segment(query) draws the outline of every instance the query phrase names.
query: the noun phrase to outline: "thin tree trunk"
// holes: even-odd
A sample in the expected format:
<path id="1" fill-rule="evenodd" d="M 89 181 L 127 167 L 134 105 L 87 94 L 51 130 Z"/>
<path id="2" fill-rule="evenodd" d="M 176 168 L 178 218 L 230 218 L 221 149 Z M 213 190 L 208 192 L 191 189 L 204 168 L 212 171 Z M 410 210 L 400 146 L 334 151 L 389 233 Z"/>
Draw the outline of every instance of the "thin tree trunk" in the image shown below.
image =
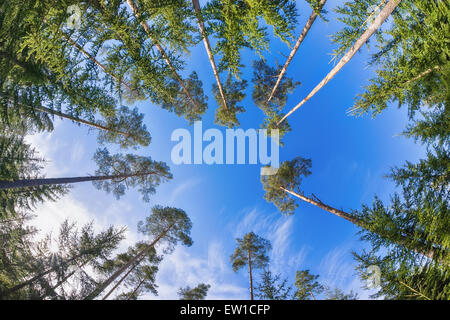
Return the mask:
<path id="1" fill-rule="evenodd" d="M 363 221 L 362 221 L 356 217 L 341 210 L 334 208 L 323 203 L 307 197 L 287 189 L 280 187 L 282 190 L 304 201 L 314 205 L 337 216 L 345 219 L 361 227 L 365 227 L 363 225 Z"/>
<path id="2" fill-rule="evenodd" d="M 175 68 L 171 62 L 167 54 L 163 48 L 156 40 L 152 35 L 149 26 L 143 19 L 140 23 L 144 29 L 147 35 L 154 45 L 162 55 L 166 63 L 172 71 L 176 79 L 182 88 L 184 92 L 194 107 L 194 108 L 198 108 L 190 93 L 185 86 L 183 81 L 177 72 Z M 126 0 L 129 6 L 137 20 L 140 20 L 140 14 L 138 9 L 132 0 Z"/>
<path id="3" fill-rule="evenodd" d="M 399 4 L 403 0 L 390 0 L 384 7 L 378 15 L 373 22 L 349 50 L 340 60 L 338 63 L 318 85 L 298 104 L 287 113 L 277 124 L 278 126 L 289 116 L 298 109 L 305 103 L 310 99 L 322 88 L 349 62 L 356 53 L 367 41 L 380 27 L 383 23 L 390 15 Z"/>
<path id="4" fill-rule="evenodd" d="M 198 24 L 203 40 L 205 48 L 207 52 L 210 63 L 212 67 L 214 76 L 215 76 L 216 82 L 218 86 L 220 94 L 222 98 L 225 108 L 228 109 L 228 105 L 226 99 L 223 88 L 215 62 L 209 40 L 205 31 L 204 23 L 202 19 L 200 5 L 198 0 L 192 0 L 193 6 L 197 16 Z"/>
<path id="5" fill-rule="evenodd" d="M 295 45 L 291 51 L 279 75 L 278 76 L 277 81 L 273 88 L 267 101 L 270 102 L 274 95 L 283 77 L 286 72 L 288 67 L 297 51 L 305 38 L 316 19 L 318 15 L 313 9 L 313 11 L 306 23 Z M 327 0 L 321 0 L 319 4 L 321 6 L 317 9 L 320 11 L 325 4 Z"/>
<path id="6" fill-rule="evenodd" d="M 109 75 L 115 80 L 119 83 L 120 83 L 125 87 L 131 92 L 133 92 L 133 90 L 130 86 L 129 84 L 122 80 L 121 80 L 115 75 L 109 72 L 106 67 L 85 50 L 82 46 L 77 43 L 77 42 L 70 38 L 70 36 L 63 32 L 62 33 L 63 37 L 73 46 L 79 51 L 84 54 L 87 58 L 93 62 L 101 69 L 107 74 Z"/>
<path id="7" fill-rule="evenodd" d="M 155 244 L 162 239 L 173 226 L 175 224 L 171 224 L 168 228 L 157 237 L 152 243 L 148 245 L 138 253 L 135 257 L 125 264 L 115 272 L 106 280 L 99 285 L 91 294 L 84 298 L 84 300 L 89 300 L 93 299 L 103 292 L 111 283 L 115 280 L 126 270 L 133 264 L 137 262 L 141 257 L 146 255 Z"/>
<path id="8" fill-rule="evenodd" d="M 5 297 L 10 294 L 26 286 L 31 284 L 38 279 L 45 276 L 50 273 L 58 269 L 61 265 L 60 263 L 59 265 L 58 265 L 46 270 L 46 271 L 42 272 L 28 280 L 10 288 L 2 292 L 0 292 L 0 297 Z M 73 261 L 83 256 L 84 255 L 90 253 L 88 252 L 83 252 L 73 257 L 68 260 L 63 262 L 65 264 L 71 263 Z"/>
<path id="9" fill-rule="evenodd" d="M 254 300 L 253 289 L 252 269 L 251 255 L 250 250 L 248 250 L 248 260 L 249 272 L 250 290 L 250 296 L 251 300 Z"/>
<path id="10" fill-rule="evenodd" d="M 360 219 L 350 214 L 332 207 L 321 202 L 307 197 L 290 190 L 280 187 L 284 191 L 304 201 L 314 205 L 337 216 L 345 219 L 360 227 L 365 229 L 370 230 L 369 226 L 368 226 Z M 435 259 L 435 250 L 431 249 L 427 251 L 422 251 L 415 248 L 411 248 L 409 244 L 410 240 L 411 240 L 408 236 L 400 235 L 400 239 L 395 242 L 407 248 L 425 256 L 431 259 Z"/>
<path id="11" fill-rule="evenodd" d="M 132 174 L 112 175 L 104 176 L 89 176 L 77 177 L 55 178 L 48 178 L 28 179 L 8 181 L 6 180 L 0 180 L 0 189 L 4 189 L 19 188 L 39 186 L 46 185 L 54 185 L 76 183 L 80 182 L 93 181 L 107 180 L 118 179 L 123 179 L 131 177 L 141 176 L 153 174 L 157 174 L 157 171 L 151 171 L 147 172 Z"/>
<path id="12" fill-rule="evenodd" d="M 21 103 L 19 103 L 21 106 L 36 110 L 61 117 L 69 120 L 89 126 L 93 127 L 97 129 L 116 133 L 127 137 L 131 135 L 128 133 L 113 129 L 106 127 L 96 123 L 85 120 L 54 110 L 53 109 L 42 106 L 31 106 Z M 9 103 L 14 103 L 10 100 L 9 98 Z M 1 94 L 4 98 L 6 96 L 2 94 Z"/>

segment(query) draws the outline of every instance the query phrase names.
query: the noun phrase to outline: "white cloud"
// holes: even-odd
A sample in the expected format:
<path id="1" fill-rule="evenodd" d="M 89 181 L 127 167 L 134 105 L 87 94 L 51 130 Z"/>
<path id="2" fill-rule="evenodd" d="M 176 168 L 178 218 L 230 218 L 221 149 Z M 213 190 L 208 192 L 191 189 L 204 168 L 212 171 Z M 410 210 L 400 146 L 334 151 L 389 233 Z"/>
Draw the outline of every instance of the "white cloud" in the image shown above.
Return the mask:
<path id="1" fill-rule="evenodd" d="M 231 283 L 232 273 L 231 267 L 226 262 L 222 244 L 214 241 L 209 244 L 207 256 L 205 257 L 194 256 L 190 253 L 190 249 L 183 247 L 177 247 L 173 253 L 165 256 L 160 266 L 157 276 L 156 283 L 159 285 L 157 297 L 148 295 L 143 298 L 151 299 L 178 299 L 177 293 L 180 287 L 194 287 L 200 283 L 206 283 L 211 285 L 207 298 L 210 299 L 245 299 L 248 294 L 248 289 Z"/>

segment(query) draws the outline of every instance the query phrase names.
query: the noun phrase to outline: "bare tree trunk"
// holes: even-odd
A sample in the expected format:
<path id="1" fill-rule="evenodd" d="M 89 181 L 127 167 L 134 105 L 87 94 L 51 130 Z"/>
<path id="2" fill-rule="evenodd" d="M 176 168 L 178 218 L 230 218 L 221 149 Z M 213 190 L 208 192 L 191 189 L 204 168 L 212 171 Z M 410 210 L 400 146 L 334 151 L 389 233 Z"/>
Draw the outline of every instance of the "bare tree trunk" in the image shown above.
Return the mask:
<path id="1" fill-rule="evenodd" d="M 251 300 L 254 300 L 253 287 L 252 270 L 251 254 L 249 250 L 248 253 L 248 262 L 249 272 L 250 290 L 250 296 Z"/>
<path id="2" fill-rule="evenodd" d="M 279 75 L 278 76 L 277 81 L 273 88 L 267 101 L 270 102 L 274 95 L 283 77 L 286 72 L 288 67 L 297 51 L 305 38 L 316 19 L 318 15 L 315 11 L 313 11 L 306 23 L 295 45 L 291 51 Z M 317 9 L 320 11 L 325 4 L 327 0 L 321 0 L 319 4 L 321 6 Z"/>
<path id="3" fill-rule="evenodd" d="M 148 245 L 138 253 L 135 257 L 125 264 L 110 276 L 107 280 L 102 283 L 90 294 L 83 300 L 89 300 L 93 299 L 98 296 L 102 292 L 126 270 L 133 264 L 134 264 L 144 256 L 149 253 L 150 249 L 159 241 L 164 237 L 173 226 L 175 224 L 171 224 L 168 228 L 157 237 L 152 243 Z M 113 291 L 110 292 L 109 294 Z"/>
<path id="4" fill-rule="evenodd" d="M 144 29 L 147 35 L 154 45 L 162 55 L 166 63 L 172 71 L 176 79 L 182 88 L 184 92 L 190 101 L 194 108 L 198 108 L 190 93 L 185 86 L 183 81 L 177 72 L 175 68 L 171 62 L 167 54 L 163 48 L 156 40 L 151 34 L 150 29 L 148 25 L 145 21 L 141 21 L 140 23 Z M 139 20 L 140 18 L 140 14 L 138 9 L 132 0 L 126 0 L 135 17 Z"/>
<path id="5" fill-rule="evenodd" d="M 215 76 L 216 82 L 218 86 L 220 94 L 222 98 L 225 108 L 228 109 L 228 105 L 226 99 L 221 81 L 220 82 L 219 74 L 217 69 L 212 51 L 209 40 L 205 31 L 203 20 L 201 14 L 201 10 L 200 5 L 198 0 L 192 0 L 193 6 L 197 16 L 198 24 L 203 40 L 205 48 L 207 52 L 210 63 L 212 67 L 214 76 Z"/>
<path id="6" fill-rule="evenodd" d="M 340 60 L 337 64 L 319 84 L 298 104 L 287 113 L 277 124 L 278 126 L 289 116 L 299 108 L 310 99 L 333 78 L 352 58 L 356 53 L 367 41 L 380 27 L 382 24 L 390 15 L 399 4 L 403 0 L 390 0 L 388 2 L 365 32 L 361 36 L 349 50 Z"/>
<path id="7" fill-rule="evenodd" d="M 89 176 L 77 177 L 55 178 L 46 178 L 28 179 L 8 181 L 9 180 L 0 180 L 0 189 L 22 188 L 46 185 L 51 185 L 66 184 L 82 182 L 91 181 L 109 180 L 116 179 L 123 179 L 131 177 L 141 176 L 153 174 L 157 174 L 157 171 L 151 171 L 147 172 L 132 174 L 112 175 L 104 176 Z"/>

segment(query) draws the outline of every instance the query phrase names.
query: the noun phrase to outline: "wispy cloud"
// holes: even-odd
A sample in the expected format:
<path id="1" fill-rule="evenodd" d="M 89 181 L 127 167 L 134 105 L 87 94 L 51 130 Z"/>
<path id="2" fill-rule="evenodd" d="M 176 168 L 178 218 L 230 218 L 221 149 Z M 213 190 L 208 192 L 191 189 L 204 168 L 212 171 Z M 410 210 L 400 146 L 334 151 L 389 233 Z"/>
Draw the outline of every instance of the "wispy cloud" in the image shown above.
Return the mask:
<path id="1" fill-rule="evenodd" d="M 168 204 L 173 205 L 176 201 L 185 191 L 195 187 L 196 186 L 201 182 L 201 179 L 195 178 L 194 179 L 190 179 L 183 182 L 177 185 L 172 192 L 169 198 Z"/>

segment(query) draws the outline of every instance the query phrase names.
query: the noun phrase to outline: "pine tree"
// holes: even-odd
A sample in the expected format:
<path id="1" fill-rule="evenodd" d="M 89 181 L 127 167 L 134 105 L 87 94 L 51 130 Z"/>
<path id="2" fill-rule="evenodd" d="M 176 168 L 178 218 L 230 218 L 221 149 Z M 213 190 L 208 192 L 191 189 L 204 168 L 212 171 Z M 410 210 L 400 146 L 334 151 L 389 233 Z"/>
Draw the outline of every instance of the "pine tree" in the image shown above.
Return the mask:
<path id="1" fill-rule="evenodd" d="M 409 210 L 413 208 L 407 201 L 402 208 L 400 199 L 394 199 L 391 208 L 385 208 L 379 200 L 375 200 L 373 208 L 364 206 L 361 212 L 353 211 L 349 213 L 335 208 L 324 203 L 315 196 L 311 197 L 304 196 L 300 188 L 304 177 L 310 175 L 311 160 L 298 157 L 290 161 L 283 162 L 275 175 L 261 177 L 263 185 L 266 192 L 265 199 L 275 204 L 283 214 L 292 214 L 298 205 L 289 195 L 292 195 L 346 220 L 358 226 L 369 237 L 374 237 L 385 245 L 395 245 L 405 251 L 412 252 L 446 264 L 448 260 L 447 254 L 441 250 L 443 232 L 439 232 L 431 238 L 432 234 L 421 230 L 428 222 L 417 223 L 414 217 L 415 212 Z M 433 219 L 442 215 L 446 208 L 439 197 L 436 203 L 424 203 L 424 205 L 437 206 L 437 216 L 432 215 Z M 411 195 L 405 188 L 405 195 L 412 197 L 420 196 L 417 194 Z M 405 228 L 405 223 L 413 223 L 413 228 Z M 439 223 L 445 228 L 446 224 L 439 218 Z M 413 215 L 407 215 L 410 211 Z M 422 203 L 417 201 L 414 203 Z"/>
<path id="2" fill-rule="evenodd" d="M 179 289 L 178 294 L 180 300 L 205 300 L 206 297 L 209 290 L 211 286 L 208 284 L 201 283 L 194 288 L 190 288 L 189 286 L 182 288 Z"/>
<path id="3" fill-rule="evenodd" d="M 261 275 L 261 280 L 256 284 L 255 289 L 255 294 L 258 299 L 263 300 L 286 300 L 290 297 L 291 293 L 291 287 L 287 285 L 287 279 L 281 280 L 281 275 L 277 274 L 273 275 L 269 269 L 265 269 Z"/>
<path id="4" fill-rule="evenodd" d="M 295 286 L 297 289 L 294 295 L 295 298 L 299 300 L 308 300 L 312 299 L 316 300 L 316 296 L 323 292 L 324 288 L 317 280 L 319 277 L 318 275 L 314 275 L 309 272 L 309 270 L 302 270 L 296 272 Z"/>
<path id="5" fill-rule="evenodd" d="M 269 258 L 266 253 L 271 249 L 271 245 L 269 241 L 259 236 L 252 232 L 244 234 L 243 238 L 236 238 L 237 246 L 230 258 L 232 265 L 233 271 L 237 272 L 238 270 L 247 265 L 249 274 L 250 290 L 250 299 L 254 300 L 253 285 L 253 270 L 260 268 L 264 268 L 269 262 Z"/>
<path id="6" fill-rule="evenodd" d="M 138 225 L 139 232 L 145 235 L 155 237 L 151 243 L 145 245 L 136 255 L 117 270 L 108 278 L 100 283 L 85 299 L 89 300 L 95 298 L 99 295 L 110 285 L 121 276 L 119 280 L 119 284 L 125 280 L 128 275 L 126 271 L 130 272 L 142 258 L 149 254 L 156 244 L 165 243 L 165 252 L 169 252 L 173 250 L 178 241 L 187 246 L 192 246 L 192 240 L 190 234 L 192 224 L 189 218 L 183 210 L 169 207 L 156 206 L 152 208 L 152 214 L 146 218 L 145 222 L 140 221 Z M 117 285 L 113 288 L 118 288 Z"/>
<path id="7" fill-rule="evenodd" d="M 133 264 L 127 273 L 123 282 L 127 288 L 131 288 L 131 291 L 118 295 L 117 299 L 122 300 L 136 300 L 139 296 L 147 291 L 157 295 L 157 286 L 155 282 L 156 274 L 158 270 L 158 265 L 162 260 L 162 256 L 157 255 L 156 251 L 153 247 L 147 254 Z M 106 261 L 99 269 L 99 271 L 107 276 L 111 276 L 111 274 L 134 258 L 138 253 L 145 249 L 146 245 L 144 242 L 138 242 L 134 247 L 130 247 L 127 252 L 118 254 L 115 259 Z M 118 282 L 103 298 L 103 300 L 107 299 L 110 295 L 122 282 Z"/>

